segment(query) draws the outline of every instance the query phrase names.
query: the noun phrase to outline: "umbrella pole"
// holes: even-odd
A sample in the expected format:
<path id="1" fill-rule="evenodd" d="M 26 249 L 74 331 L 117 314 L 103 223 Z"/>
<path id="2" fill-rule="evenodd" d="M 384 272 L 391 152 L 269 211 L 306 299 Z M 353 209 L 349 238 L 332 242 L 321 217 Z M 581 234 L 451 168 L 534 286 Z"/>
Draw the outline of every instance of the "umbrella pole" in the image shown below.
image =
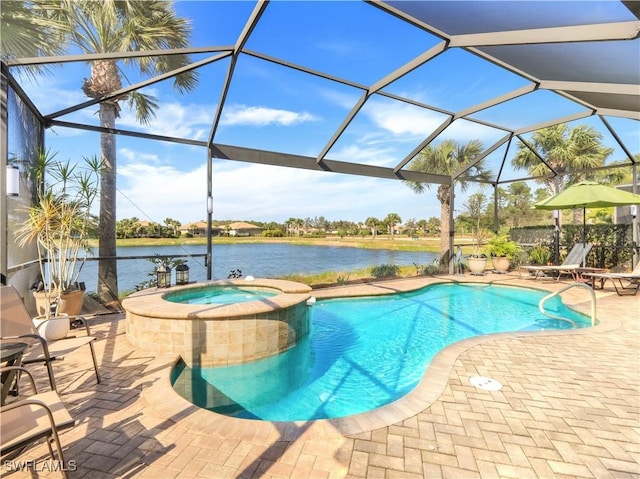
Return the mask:
<path id="1" fill-rule="evenodd" d="M 585 253 L 586 243 L 586 206 L 584 206 L 583 209 L 583 223 L 582 240 L 583 244 L 582 257 L 582 266 L 586 268 L 586 257 Z"/>

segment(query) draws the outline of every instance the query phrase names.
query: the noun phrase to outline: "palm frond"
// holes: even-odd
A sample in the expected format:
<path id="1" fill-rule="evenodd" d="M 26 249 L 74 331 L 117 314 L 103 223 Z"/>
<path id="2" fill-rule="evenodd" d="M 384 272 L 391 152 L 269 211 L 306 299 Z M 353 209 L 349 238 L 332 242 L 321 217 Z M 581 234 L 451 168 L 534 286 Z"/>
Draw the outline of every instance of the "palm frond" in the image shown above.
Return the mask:
<path id="1" fill-rule="evenodd" d="M 128 103 L 131 108 L 135 108 L 137 121 L 144 125 L 148 125 L 155 117 L 155 110 L 158 106 L 155 97 L 138 92 L 130 92 L 128 99 Z"/>
<path id="2" fill-rule="evenodd" d="M 65 50 L 65 40 L 68 33 L 68 25 L 55 19 L 54 13 L 62 8 L 59 4 L 47 5 L 42 5 L 38 2 L 33 4 L 21 1 L 3 1 L 0 10 L 0 56 L 2 60 L 29 57 L 61 55 Z M 52 67 L 42 65 L 33 65 L 21 68 L 27 75 L 36 78 L 36 74 L 50 72 Z"/>

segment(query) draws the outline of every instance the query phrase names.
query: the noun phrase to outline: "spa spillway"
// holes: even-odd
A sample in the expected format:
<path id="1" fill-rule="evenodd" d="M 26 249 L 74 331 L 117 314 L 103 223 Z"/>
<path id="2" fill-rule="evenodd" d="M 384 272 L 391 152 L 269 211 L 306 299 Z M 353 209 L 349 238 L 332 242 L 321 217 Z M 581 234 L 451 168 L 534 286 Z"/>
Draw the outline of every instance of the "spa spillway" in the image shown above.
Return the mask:
<path id="1" fill-rule="evenodd" d="M 309 334 L 309 318 L 307 302 L 311 296 L 311 289 L 306 285 L 289 281 L 256 278 L 252 281 L 240 280 L 213 281 L 165 289 L 149 289 L 132 294 L 122 302 L 126 313 L 126 333 L 130 342 L 141 349 L 158 353 L 172 353 L 180 355 L 187 365 L 207 367 L 243 363 L 278 354 L 290 348 Z"/>

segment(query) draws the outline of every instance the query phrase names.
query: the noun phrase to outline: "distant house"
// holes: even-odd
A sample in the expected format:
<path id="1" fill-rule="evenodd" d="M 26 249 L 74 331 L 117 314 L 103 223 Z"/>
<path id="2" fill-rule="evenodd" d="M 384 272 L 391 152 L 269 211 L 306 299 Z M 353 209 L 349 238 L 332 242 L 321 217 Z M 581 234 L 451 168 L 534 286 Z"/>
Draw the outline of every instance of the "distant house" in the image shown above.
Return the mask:
<path id="1" fill-rule="evenodd" d="M 224 228 L 225 234 L 228 234 L 230 236 L 240 237 L 253 236 L 260 236 L 263 230 L 261 227 L 245 222 L 235 222 L 225 225 Z"/>
<path id="2" fill-rule="evenodd" d="M 207 228 L 207 223 L 201 221 L 199 222 L 189 223 L 181 226 L 179 229 L 181 236 L 186 236 L 199 237 L 206 236 Z M 221 228 L 217 226 L 212 226 L 212 236 L 219 236 L 220 234 Z"/>
<path id="3" fill-rule="evenodd" d="M 144 220 L 138 221 L 139 229 L 139 233 L 138 233 L 140 237 L 159 237 L 160 235 L 159 230 L 160 224 L 155 222 Z"/>
<path id="4" fill-rule="evenodd" d="M 146 220 L 142 220 L 137 223 L 139 227 L 139 235 L 142 236 L 146 236 L 148 235 L 149 227 L 151 223 Z"/>

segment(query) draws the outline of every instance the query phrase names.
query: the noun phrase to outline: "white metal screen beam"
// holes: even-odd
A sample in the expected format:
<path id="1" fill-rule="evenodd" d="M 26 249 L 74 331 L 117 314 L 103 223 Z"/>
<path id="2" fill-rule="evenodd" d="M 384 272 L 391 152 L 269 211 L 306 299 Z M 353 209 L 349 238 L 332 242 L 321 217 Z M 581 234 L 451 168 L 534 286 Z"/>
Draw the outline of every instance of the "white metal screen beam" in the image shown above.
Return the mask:
<path id="1" fill-rule="evenodd" d="M 446 50 L 446 42 L 441 42 L 394 71 L 369 87 L 364 95 L 357 102 L 327 143 L 320 152 L 317 158 L 317 162 L 321 163 L 326 155 L 335 144 L 372 94 L 377 92 L 391 83 L 404 76 L 419 67 Z"/>
<path id="2" fill-rule="evenodd" d="M 212 147 L 212 154 L 215 158 L 277 166 L 338 173 L 387 179 L 402 180 L 440 184 L 451 184 L 451 178 L 447 175 L 430 174 L 412 171 L 404 171 L 396 172 L 391 168 L 344 162 L 325 159 L 320 166 L 314 157 L 303 156 L 227 145 L 215 144 Z"/>
<path id="3" fill-rule="evenodd" d="M 591 116 L 596 113 L 593 111 L 587 111 L 585 112 L 581 112 L 571 115 L 566 116 L 561 118 L 553 119 L 548 121 L 542 122 L 519 129 L 514 132 L 514 134 L 519 135 L 533 131 L 535 131 L 552 126 L 564 123 L 568 123 L 573 121 Z"/>
<path id="4" fill-rule="evenodd" d="M 413 150 L 400 162 L 394 167 L 394 171 L 399 172 L 407 164 L 417 155 L 449 126 L 453 121 L 453 116 L 450 116 L 443 122 L 422 142 Z"/>
<path id="5" fill-rule="evenodd" d="M 235 43 L 233 53 L 228 67 L 219 101 L 217 104 L 208 139 L 209 144 L 212 144 L 222 115 L 222 111 L 226 103 L 226 100 L 233 76 L 238 57 L 245 45 L 263 13 L 268 3 L 260 0 L 254 8 L 249 18 L 245 24 Z"/>
<path id="6" fill-rule="evenodd" d="M 96 60 L 123 59 L 156 56 L 181 55 L 186 55 L 204 53 L 211 53 L 223 51 L 233 51 L 233 46 L 225 46 L 194 47 L 174 49 L 150 50 L 95 53 L 89 53 L 74 55 L 48 56 L 10 59 L 6 59 L 6 64 L 11 67 L 20 66 L 55 64 L 78 62 L 88 62 Z"/>
<path id="7" fill-rule="evenodd" d="M 491 146 L 479 155 L 472 161 L 463 166 L 451 175 L 453 180 L 454 180 L 465 173 L 468 170 L 477 164 L 490 154 L 512 138 L 513 134 L 509 133 L 497 141 Z"/>
<path id="8" fill-rule="evenodd" d="M 637 37 L 640 31 L 640 21 L 630 21 L 587 25 L 583 25 L 504 31 L 458 35 L 450 36 L 450 47 L 469 47 L 534 44 L 582 42 L 617 40 L 629 40 Z"/>
<path id="9" fill-rule="evenodd" d="M 447 42 L 442 41 L 430 49 L 424 52 L 415 58 L 375 83 L 369 88 L 369 92 L 373 93 L 378 91 L 385 87 L 436 57 L 446 50 L 447 46 Z"/>
<path id="10" fill-rule="evenodd" d="M 540 89 L 580 92 L 588 92 L 623 95 L 631 95 L 640 96 L 640 86 L 636 84 L 604 83 L 587 82 L 555 81 L 544 80 L 540 82 Z"/>
<path id="11" fill-rule="evenodd" d="M 465 117 L 472 114 L 508 101 L 532 92 L 538 87 L 533 83 L 531 84 L 516 90 L 507 93 L 503 95 L 473 106 L 456 113 L 454 116 L 455 119 Z"/>
<path id="12" fill-rule="evenodd" d="M 53 119 L 93 105 L 128 93 L 162 81 L 188 71 L 193 70 L 208 64 L 229 56 L 230 52 L 225 52 L 190 64 L 132 85 L 120 89 L 116 91 L 102 96 L 53 113 L 45 116 L 46 119 Z"/>
<path id="13" fill-rule="evenodd" d="M 106 133 L 152 140 L 161 141 L 206 147 L 207 143 L 201 140 L 195 140 L 177 137 L 172 137 L 141 132 L 118 128 L 108 128 L 95 125 L 88 125 L 52 119 L 46 122 L 46 127 L 58 126 L 67 128 Z"/>
<path id="14" fill-rule="evenodd" d="M 596 111 L 597 114 L 607 116 L 611 116 L 625 118 L 636 120 L 640 120 L 640 112 L 634 112 L 626 110 L 621 110 L 605 108 L 597 108 Z"/>

